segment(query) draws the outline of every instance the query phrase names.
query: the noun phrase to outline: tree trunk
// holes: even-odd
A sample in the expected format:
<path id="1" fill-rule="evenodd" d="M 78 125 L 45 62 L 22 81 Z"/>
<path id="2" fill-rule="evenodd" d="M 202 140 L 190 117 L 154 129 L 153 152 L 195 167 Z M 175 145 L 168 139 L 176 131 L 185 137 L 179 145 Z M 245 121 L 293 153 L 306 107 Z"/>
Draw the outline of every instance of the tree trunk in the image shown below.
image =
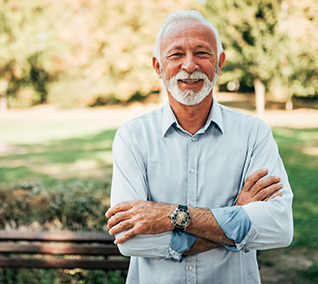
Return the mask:
<path id="1" fill-rule="evenodd" d="M 6 113 L 7 109 L 7 96 L 8 82 L 9 84 L 8 80 L 4 79 L 3 78 L 0 82 L 0 113 L 2 114 Z"/>
<path id="2" fill-rule="evenodd" d="M 293 106 L 292 95 L 289 94 L 286 100 L 286 103 L 285 108 L 287 111 L 291 111 L 293 108 Z"/>
<path id="3" fill-rule="evenodd" d="M 0 95 L 0 113 L 2 114 L 6 113 L 7 109 L 7 100 L 6 95 Z"/>
<path id="4" fill-rule="evenodd" d="M 258 78 L 254 80 L 255 98 L 255 100 L 257 116 L 261 118 L 262 117 L 264 116 L 265 106 L 265 87 L 264 85 L 259 78 Z"/>

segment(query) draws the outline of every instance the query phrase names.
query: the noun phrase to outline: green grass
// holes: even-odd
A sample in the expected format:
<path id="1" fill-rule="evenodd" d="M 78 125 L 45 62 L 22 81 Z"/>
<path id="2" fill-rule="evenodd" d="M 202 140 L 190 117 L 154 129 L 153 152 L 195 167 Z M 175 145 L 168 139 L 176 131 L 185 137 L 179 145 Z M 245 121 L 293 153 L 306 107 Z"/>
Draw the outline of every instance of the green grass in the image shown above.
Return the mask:
<path id="1" fill-rule="evenodd" d="M 12 144 L 8 153 L 3 153 L 0 157 L 0 186 L 22 182 L 38 182 L 43 183 L 45 187 L 51 186 L 62 181 L 69 181 L 79 179 L 99 182 L 105 179 L 110 179 L 112 163 L 111 145 L 116 130 L 106 130 L 96 134 L 76 138 L 57 140 L 39 144 Z"/>
<path id="2" fill-rule="evenodd" d="M 282 283 L 297 283 L 312 284 L 318 282 L 318 264 L 317 260 L 318 252 L 318 205 L 318 128 L 310 129 L 274 128 L 273 133 L 279 147 L 280 153 L 284 163 L 294 195 L 293 207 L 294 223 L 294 238 L 290 247 L 284 249 L 263 251 L 260 252 L 259 258 L 264 266 L 269 266 L 271 271 L 276 271 L 279 275 L 283 275 Z M 285 263 L 289 258 L 294 267 L 288 267 Z M 303 267 L 306 261 L 312 263 L 307 267 Z"/>
<path id="3" fill-rule="evenodd" d="M 281 155 L 285 165 L 294 194 L 293 210 L 295 231 L 292 246 L 294 248 L 300 248 L 304 247 L 314 249 L 318 249 L 318 228 L 317 224 L 318 216 L 318 155 L 318 129 L 301 129 L 279 128 L 273 129 L 275 138 L 279 146 Z"/>

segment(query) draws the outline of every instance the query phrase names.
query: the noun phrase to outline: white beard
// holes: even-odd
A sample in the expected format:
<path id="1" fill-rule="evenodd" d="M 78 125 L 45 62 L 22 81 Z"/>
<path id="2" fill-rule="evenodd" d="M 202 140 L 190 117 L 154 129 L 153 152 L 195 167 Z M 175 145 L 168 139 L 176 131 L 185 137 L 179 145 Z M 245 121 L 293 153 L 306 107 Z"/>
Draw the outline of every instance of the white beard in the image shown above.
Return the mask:
<path id="1" fill-rule="evenodd" d="M 209 95 L 215 85 L 218 78 L 218 63 L 215 69 L 215 73 L 212 83 L 204 73 L 197 71 L 190 74 L 184 70 L 177 73 L 178 74 L 168 81 L 166 78 L 165 73 L 163 68 L 160 63 L 160 70 L 162 77 L 163 83 L 166 88 L 175 99 L 182 104 L 190 106 L 198 104 L 203 101 L 203 99 Z M 186 90 L 182 91 L 178 85 L 178 80 L 185 80 L 183 79 L 203 80 L 203 86 L 199 92 L 195 92 L 192 90 Z"/>

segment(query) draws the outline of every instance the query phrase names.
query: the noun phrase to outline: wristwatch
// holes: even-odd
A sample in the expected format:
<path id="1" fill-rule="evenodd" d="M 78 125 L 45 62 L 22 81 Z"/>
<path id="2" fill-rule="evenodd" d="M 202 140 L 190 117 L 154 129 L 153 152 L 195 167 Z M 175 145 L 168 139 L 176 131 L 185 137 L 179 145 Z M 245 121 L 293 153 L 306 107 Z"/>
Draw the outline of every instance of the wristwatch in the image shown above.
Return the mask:
<path id="1" fill-rule="evenodd" d="M 187 227 L 190 223 L 190 214 L 187 206 L 183 205 L 179 205 L 172 213 L 170 216 L 175 232 L 176 231 L 184 232 Z"/>

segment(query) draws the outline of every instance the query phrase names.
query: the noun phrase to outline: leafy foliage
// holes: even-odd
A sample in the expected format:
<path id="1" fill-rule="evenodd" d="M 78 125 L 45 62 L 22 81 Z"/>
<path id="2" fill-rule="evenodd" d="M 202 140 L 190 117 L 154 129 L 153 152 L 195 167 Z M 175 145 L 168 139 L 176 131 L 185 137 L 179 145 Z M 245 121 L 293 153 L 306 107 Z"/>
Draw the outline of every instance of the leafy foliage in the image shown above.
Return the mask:
<path id="1" fill-rule="evenodd" d="M 37 226 L 37 230 L 53 230 L 94 231 L 100 231 L 105 229 L 106 220 L 104 215 L 109 205 L 109 188 L 90 183 L 78 181 L 71 183 L 61 183 L 58 187 L 50 189 L 42 189 L 38 184 L 26 184 L 18 186 L 0 189 L 0 229 L 8 228 L 17 229 L 23 227 Z"/>
<path id="2" fill-rule="evenodd" d="M 98 0 L 32 1 L 22 1 L 8 0 L 0 3 L 0 20 L 2 36 L 0 38 L 0 77 L 10 82 L 8 93 L 11 97 L 8 103 L 12 106 L 25 106 L 46 100 L 65 107 L 78 106 L 83 106 L 122 101 L 128 101 L 133 95 L 145 96 L 159 89 L 158 81 L 151 65 L 152 51 L 155 40 L 156 33 L 163 19 L 168 14 L 178 9 L 200 9 L 201 5 L 196 1 L 189 0 L 163 1 L 131 1 L 116 0 L 102 1 Z"/>
<path id="3" fill-rule="evenodd" d="M 318 43 L 317 35 L 318 21 L 317 15 L 318 7 L 316 1 L 310 0 L 301 1 L 293 0 L 242 0 L 206 1 L 184 0 L 166 1 L 102 0 L 28 1 L 7 0 L 0 3 L 0 93 L 8 95 L 8 102 L 11 107 L 24 107 L 47 101 L 64 107 L 79 106 L 92 106 L 109 103 L 126 102 L 135 97 L 142 98 L 160 89 L 159 81 L 151 66 L 152 51 L 156 35 L 163 19 L 170 13 L 180 9 L 195 9 L 201 11 L 218 27 L 227 55 L 227 63 L 221 75 L 219 83 L 224 84 L 230 81 L 237 80 L 251 87 L 255 78 L 260 78 L 275 97 L 284 97 L 293 95 L 315 95 L 318 83 Z"/>
<path id="4" fill-rule="evenodd" d="M 46 84 L 49 80 L 49 71 L 48 67 L 49 63 L 48 57 L 51 50 L 57 51 L 59 47 L 55 45 L 54 30 L 50 24 L 51 18 L 47 1 L 12 1 L 1 1 L 0 6 L 0 92 L 11 96 L 9 103 L 13 106 L 29 106 L 39 102 L 43 102 L 47 93 Z"/>
<path id="5" fill-rule="evenodd" d="M 318 19 L 317 15 L 318 7 L 315 1 L 300 1 L 250 0 L 226 0 L 224 1 L 207 1 L 208 18 L 218 27 L 227 57 L 227 62 L 220 77 L 220 84 L 235 80 L 241 81 L 252 88 L 254 79 L 259 78 L 271 92 L 272 96 L 278 99 L 285 98 L 295 95 L 315 95 L 318 85 L 317 32 Z"/>

